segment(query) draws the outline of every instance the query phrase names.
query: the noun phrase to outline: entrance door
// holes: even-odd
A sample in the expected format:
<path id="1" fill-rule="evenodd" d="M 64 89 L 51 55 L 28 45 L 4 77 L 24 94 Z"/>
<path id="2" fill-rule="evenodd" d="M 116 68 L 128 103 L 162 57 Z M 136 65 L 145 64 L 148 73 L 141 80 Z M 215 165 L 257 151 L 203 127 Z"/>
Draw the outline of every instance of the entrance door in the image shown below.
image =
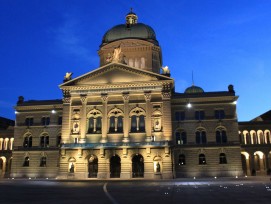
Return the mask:
<path id="1" fill-rule="evenodd" d="M 120 157 L 116 155 L 114 156 L 112 156 L 110 160 L 110 177 L 113 178 L 120 178 L 121 165 L 120 161 Z"/>
<path id="2" fill-rule="evenodd" d="M 91 156 L 88 163 L 88 174 L 89 172 L 88 177 L 91 178 L 97 178 L 98 168 L 98 161 L 97 157 L 93 156 Z"/>
<path id="3" fill-rule="evenodd" d="M 132 177 L 135 178 L 140 178 L 144 177 L 144 161 L 142 155 L 135 155 L 132 160 Z"/>

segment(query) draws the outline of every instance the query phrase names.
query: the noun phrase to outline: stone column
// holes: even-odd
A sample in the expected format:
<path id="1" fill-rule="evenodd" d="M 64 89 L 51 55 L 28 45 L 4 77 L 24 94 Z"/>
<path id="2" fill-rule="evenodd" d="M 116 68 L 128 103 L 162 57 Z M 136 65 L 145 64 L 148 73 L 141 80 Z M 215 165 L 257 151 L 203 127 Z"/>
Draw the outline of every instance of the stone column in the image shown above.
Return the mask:
<path id="1" fill-rule="evenodd" d="M 102 138 L 100 142 L 102 143 L 106 143 L 107 141 L 108 124 L 107 115 L 107 109 L 108 95 L 106 94 L 102 94 L 101 96 L 103 107 L 103 111 L 102 115 L 103 113 L 102 122 Z"/>
<path id="2" fill-rule="evenodd" d="M 129 93 L 125 93 L 123 94 L 124 106 L 124 111 L 123 126 L 124 137 L 123 138 L 123 142 L 129 142 L 129 127 L 130 129 L 129 124 Z"/>
<path id="3" fill-rule="evenodd" d="M 163 119 L 162 117 L 163 130 L 164 140 L 171 141 L 172 139 L 172 134 L 171 117 L 171 103 L 170 98 L 171 100 L 171 95 L 170 91 L 163 91 L 162 94 L 163 105 L 162 109 Z"/>
<path id="4" fill-rule="evenodd" d="M 146 138 L 146 142 L 150 142 L 151 140 L 151 125 L 152 127 L 151 120 L 151 114 L 152 116 L 151 109 L 152 111 L 151 102 L 151 92 L 145 92 L 144 95 L 146 103 L 146 113 L 145 122 Z"/>
<path id="5" fill-rule="evenodd" d="M 81 137 L 79 141 L 79 143 L 85 143 L 86 141 L 86 114 L 87 97 L 86 95 L 82 95 L 80 96 L 81 98 L 82 108 L 80 112 L 80 116 L 81 120 L 80 124 L 81 128 L 80 126 Z"/>
<path id="6" fill-rule="evenodd" d="M 70 143 L 70 135 L 71 131 L 70 122 L 70 110 L 71 112 L 70 106 L 71 102 L 71 98 L 69 90 L 63 90 L 63 104 L 62 121 L 62 131 L 61 133 L 62 143 Z"/>

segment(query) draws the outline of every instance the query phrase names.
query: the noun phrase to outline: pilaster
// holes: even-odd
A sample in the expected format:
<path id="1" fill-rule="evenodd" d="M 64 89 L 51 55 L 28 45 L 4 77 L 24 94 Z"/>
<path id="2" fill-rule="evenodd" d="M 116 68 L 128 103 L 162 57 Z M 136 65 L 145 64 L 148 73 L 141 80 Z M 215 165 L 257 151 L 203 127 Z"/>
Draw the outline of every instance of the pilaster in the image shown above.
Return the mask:
<path id="1" fill-rule="evenodd" d="M 71 132 L 70 123 L 70 113 L 71 109 L 70 108 L 71 100 L 70 91 L 68 90 L 63 90 L 63 104 L 62 121 L 62 131 L 61 135 L 62 139 L 62 143 L 69 143 L 70 141 L 70 130 Z"/>
<path id="2" fill-rule="evenodd" d="M 151 141 L 151 113 L 152 115 L 151 110 L 151 92 L 145 92 L 144 95 L 146 103 L 146 115 L 145 122 L 146 136 L 146 140 L 147 142 Z"/>
<path id="3" fill-rule="evenodd" d="M 163 118 L 163 128 L 164 140 L 171 141 L 172 139 L 172 133 L 171 116 L 171 100 L 170 102 L 171 97 L 171 93 L 168 89 L 167 91 L 162 91 L 162 96 L 163 106 L 162 110 Z"/>
<path id="4" fill-rule="evenodd" d="M 102 102 L 103 106 L 103 110 L 102 125 L 102 136 L 101 143 L 106 143 L 107 141 L 108 124 L 107 115 L 108 110 L 107 109 L 108 95 L 106 94 L 102 94 L 101 97 Z"/>
<path id="5" fill-rule="evenodd" d="M 129 114 L 129 93 L 123 93 L 124 107 L 124 114 L 123 127 L 124 135 L 123 142 L 129 142 L 129 128 L 130 124 L 128 123 L 130 123 Z"/>
<path id="6" fill-rule="evenodd" d="M 81 112 L 80 116 L 81 120 L 80 124 L 81 126 L 80 130 L 81 128 L 81 137 L 79 141 L 79 143 L 85 143 L 86 141 L 86 121 L 87 123 L 86 118 L 86 112 L 87 96 L 85 95 L 81 95 L 80 97 L 82 105 L 82 108 L 80 114 Z"/>

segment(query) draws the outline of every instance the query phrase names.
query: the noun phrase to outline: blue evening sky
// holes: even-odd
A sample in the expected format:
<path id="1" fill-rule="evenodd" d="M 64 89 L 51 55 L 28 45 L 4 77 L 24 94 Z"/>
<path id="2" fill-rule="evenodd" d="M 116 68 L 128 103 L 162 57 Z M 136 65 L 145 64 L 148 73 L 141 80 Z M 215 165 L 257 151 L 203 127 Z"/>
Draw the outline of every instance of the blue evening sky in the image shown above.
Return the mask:
<path id="1" fill-rule="evenodd" d="M 271 94 L 270 90 L 271 68 L 271 0 L 153 0 L 105 0 L 101 1 L 87 0 L 0 0 L 0 67 L 1 71 L 0 90 L 0 116 L 14 119 L 14 109 L 19 95 L 25 96 L 25 100 L 60 99 L 62 95 L 58 85 L 62 83 L 63 77 L 66 72 L 73 72 L 73 78 L 99 67 L 98 49 L 104 33 L 113 26 L 125 22 L 125 16 L 132 6 L 140 21 L 153 27 L 163 51 L 163 64 L 169 66 L 172 76 L 175 80 L 176 90 L 182 92 L 192 84 L 191 74 L 193 69 L 195 85 L 202 87 L 206 91 L 226 91 L 229 84 L 233 84 L 236 92 L 239 97 L 237 108 L 239 121 L 249 120 L 271 109 Z"/>

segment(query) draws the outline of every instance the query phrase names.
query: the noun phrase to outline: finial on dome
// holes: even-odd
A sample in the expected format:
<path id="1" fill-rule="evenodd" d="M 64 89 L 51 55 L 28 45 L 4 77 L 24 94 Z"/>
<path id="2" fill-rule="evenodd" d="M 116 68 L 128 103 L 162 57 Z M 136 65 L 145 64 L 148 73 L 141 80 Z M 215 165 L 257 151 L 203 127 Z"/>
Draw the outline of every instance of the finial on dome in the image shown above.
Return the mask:
<path id="1" fill-rule="evenodd" d="M 131 8 L 130 11 L 126 16 L 126 23 L 127 27 L 129 27 L 134 24 L 137 24 L 138 17 L 137 16 L 133 11 L 133 8 Z"/>

